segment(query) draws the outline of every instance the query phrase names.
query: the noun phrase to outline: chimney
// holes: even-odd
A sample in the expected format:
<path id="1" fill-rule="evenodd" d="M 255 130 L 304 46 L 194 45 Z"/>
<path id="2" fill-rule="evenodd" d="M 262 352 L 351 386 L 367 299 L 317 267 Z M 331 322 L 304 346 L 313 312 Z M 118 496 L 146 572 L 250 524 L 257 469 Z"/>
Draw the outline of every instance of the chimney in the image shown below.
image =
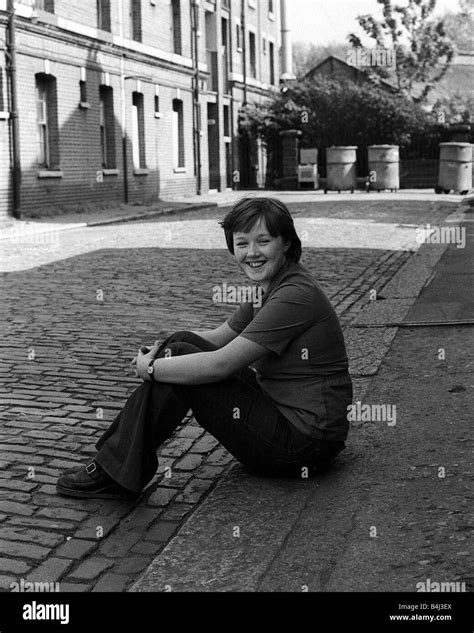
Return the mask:
<path id="1" fill-rule="evenodd" d="M 287 0 L 280 0 L 281 34 L 281 59 L 282 63 L 281 72 L 281 81 L 295 80 L 295 76 L 293 72 L 293 59 L 292 46 L 291 31 L 289 27 Z"/>

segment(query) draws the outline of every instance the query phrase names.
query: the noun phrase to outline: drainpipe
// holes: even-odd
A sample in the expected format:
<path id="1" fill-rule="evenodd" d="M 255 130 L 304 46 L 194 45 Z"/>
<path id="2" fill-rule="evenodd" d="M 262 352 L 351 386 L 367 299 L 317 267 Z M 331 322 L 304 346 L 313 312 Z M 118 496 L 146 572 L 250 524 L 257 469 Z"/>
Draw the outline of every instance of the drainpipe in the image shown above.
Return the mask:
<path id="1" fill-rule="evenodd" d="M 235 124 L 234 107 L 234 82 L 233 79 L 230 83 L 230 117 L 231 147 L 231 168 L 232 172 L 231 177 L 232 189 L 237 190 L 237 183 L 234 182 L 236 163 L 235 150 L 236 152 L 235 132 L 234 128 Z M 232 6 L 232 1 L 229 4 L 229 17 L 230 25 L 228 39 L 229 65 L 229 71 L 232 75 L 234 71 L 233 50 L 234 50 L 233 46 L 234 30 L 233 26 L 234 22 Z"/>
<path id="2" fill-rule="evenodd" d="M 9 80 L 10 92 L 10 118 L 12 150 L 12 170 L 13 192 L 13 204 L 12 215 L 17 219 L 21 219 L 22 215 L 21 210 L 21 180 L 20 141 L 18 111 L 16 64 L 16 26 L 14 0 L 9 0 L 7 8 L 9 15 L 8 42 L 7 43 Z"/>
<path id="3" fill-rule="evenodd" d="M 242 0 L 241 7 L 241 17 L 242 39 L 243 73 L 244 95 L 244 101 L 243 106 L 247 105 L 247 45 L 246 22 L 246 13 L 245 6 L 247 0 Z"/>
<path id="4" fill-rule="evenodd" d="M 287 0 L 280 0 L 281 26 L 281 59 L 282 63 L 281 74 L 281 79 L 283 82 L 289 80 L 294 80 L 295 76 L 293 70 L 293 57 L 292 46 L 291 31 L 289 27 L 288 10 Z"/>
<path id="5" fill-rule="evenodd" d="M 199 5 L 198 0 L 192 0 L 191 4 L 192 46 L 192 54 L 194 69 L 193 111 L 194 141 L 195 162 L 197 182 L 197 195 L 202 195 L 202 172 L 201 155 L 200 102 L 200 88 L 199 83 L 200 79 L 199 66 L 199 54 L 198 29 L 198 17 Z"/>
<path id="6" fill-rule="evenodd" d="M 124 51 L 124 13 L 123 11 L 122 0 L 118 0 L 118 7 L 120 30 L 120 44 L 121 48 L 120 67 L 121 102 L 121 117 L 122 139 L 122 151 L 123 173 L 123 181 L 124 199 L 125 205 L 129 202 L 128 179 L 127 150 L 126 111 L 125 68 Z"/>

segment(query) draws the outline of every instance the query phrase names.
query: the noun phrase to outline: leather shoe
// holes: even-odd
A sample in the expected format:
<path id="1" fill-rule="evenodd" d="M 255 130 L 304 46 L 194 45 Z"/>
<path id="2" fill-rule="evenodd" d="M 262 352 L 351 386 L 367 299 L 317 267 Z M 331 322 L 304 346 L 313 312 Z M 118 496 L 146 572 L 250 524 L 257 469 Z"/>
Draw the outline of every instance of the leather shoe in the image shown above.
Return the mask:
<path id="1" fill-rule="evenodd" d="M 59 477 L 56 485 L 56 489 L 59 495 L 78 498 L 93 498 L 116 499 L 122 498 L 133 493 L 125 489 L 118 484 L 102 469 L 98 463 L 92 461 L 86 466 L 66 472 Z"/>

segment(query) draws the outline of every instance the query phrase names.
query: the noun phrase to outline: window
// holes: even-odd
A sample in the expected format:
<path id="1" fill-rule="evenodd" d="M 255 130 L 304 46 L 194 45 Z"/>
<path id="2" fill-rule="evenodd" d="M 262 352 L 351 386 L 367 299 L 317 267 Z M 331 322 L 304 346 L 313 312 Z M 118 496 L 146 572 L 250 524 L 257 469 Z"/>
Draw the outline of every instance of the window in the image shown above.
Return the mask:
<path id="1" fill-rule="evenodd" d="M 3 67 L 0 66 L 0 112 L 4 112 L 6 108 L 6 104 L 5 85 L 4 71 Z"/>
<path id="2" fill-rule="evenodd" d="M 273 42 L 269 42 L 269 52 L 270 74 L 270 83 L 271 85 L 275 85 L 275 46 Z"/>
<path id="3" fill-rule="evenodd" d="M 256 46 L 256 38 L 255 33 L 249 31 L 249 49 L 250 71 L 250 76 L 253 78 L 257 78 L 257 69 Z"/>
<path id="4" fill-rule="evenodd" d="M 54 77 L 40 73 L 36 75 L 36 108 L 37 128 L 38 150 L 38 166 L 53 170 L 59 169 L 59 135 L 57 111 L 57 101 L 56 80 Z"/>
<path id="5" fill-rule="evenodd" d="M 48 118 L 48 100 L 47 87 L 44 82 L 38 82 L 37 85 L 36 107 L 37 113 L 38 137 L 38 164 L 41 166 L 49 167 L 50 163 L 49 131 Z"/>
<path id="6" fill-rule="evenodd" d="M 142 34 L 141 11 L 141 0 L 130 0 L 131 4 L 130 9 L 131 27 L 132 39 L 141 43 L 142 39 Z"/>
<path id="7" fill-rule="evenodd" d="M 145 139 L 144 99 L 142 93 L 134 92 L 132 96 L 132 146 L 133 164 L 135 169 L 146 168 Z"/>
<path id="8" fill-rule="evenodd" d="M 87 84 L 85 80 L 80 80 L 79 84 L 80 90 L 80 102 L 81 104 L 85 104 L 88 102 L 87 97 Z"/>
<path id="9" fill-rule="evenodd" d="M 97 19 L 98 29 L 110 32 L 111 30 L 110 0 L 97 0 Z"/>
<path id="10" fill-rule="evenodd" d="M 102 155 L 102 167 L 108 169 L 116 169 L 115 137 L 115 125 L 113 101 L 113 88 L 105 86 L 100 86 L 99 90 L 100 104 L 100 135 Z"/>
<path id="11" fill-rule="evenodd" d="M 236 44 L 238 52 L 243 50 L 243 31 L 240 23 L 239 21 L 236 25 Z"/>
<path id="12" fill-rule="evenodd" d="M 267 53 L 267 41 L 265 37 L 262 37 L 262 51 L 265 56 Z"/>
<path id="13" fill-rule="evenodd" d="M 52 13 L 54 13 L 54 0 L 36 0 L 36 4 L 35 7 L 36 9 Z"/>
<path id="14" fill-rule="evenodd" d="M 182 55 L 182 46 L 181 23 L 181 0 L 171 0 L 172 20 L 172 30 L 173 50 L 175 54 Z"/>
<path id="15" fill-rule="evenodd" d="M 185 168 L 184 135 L 183 101 L 176 99 L 173 102 L 172 130 L 173 142 L 173 152 L 174 168 Z"/>
<path id="16" fill-rule="evenodd" d="M 230 106 L 224 104 L 223 108 L 224 136 L 226 137 L 230 137 L 231 135 L 230 114 Z"/>
<path id="17" fill-rule="evenodd" d="M 160 115 L 160 102 L 159 95 L 155 95 L 154 100 L 154 108 L 155 116 Z"/>
<path id="18" fill-rule="evenodd" d="M 269 5 L 268 9 L 269 13 L 273 14 L 274 12 L 274 4 L 273 0 L 269 0 L 268 5 Z"/>

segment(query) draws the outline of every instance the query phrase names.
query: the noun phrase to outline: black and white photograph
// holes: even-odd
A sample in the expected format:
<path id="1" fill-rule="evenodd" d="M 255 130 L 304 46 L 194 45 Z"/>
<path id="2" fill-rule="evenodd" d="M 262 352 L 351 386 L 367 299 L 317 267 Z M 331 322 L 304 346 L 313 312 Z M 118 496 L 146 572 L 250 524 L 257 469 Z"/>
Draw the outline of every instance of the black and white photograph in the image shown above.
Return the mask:
<path id="1" fill-rule="evenodd" d="M 474 623 L 467 604 L 473 589 L 472 543 L 473 295 L 474 0 L 0 0 L 0 559 L 0 633 L 352 633 L 429 632 L 472 633 Z"/>

